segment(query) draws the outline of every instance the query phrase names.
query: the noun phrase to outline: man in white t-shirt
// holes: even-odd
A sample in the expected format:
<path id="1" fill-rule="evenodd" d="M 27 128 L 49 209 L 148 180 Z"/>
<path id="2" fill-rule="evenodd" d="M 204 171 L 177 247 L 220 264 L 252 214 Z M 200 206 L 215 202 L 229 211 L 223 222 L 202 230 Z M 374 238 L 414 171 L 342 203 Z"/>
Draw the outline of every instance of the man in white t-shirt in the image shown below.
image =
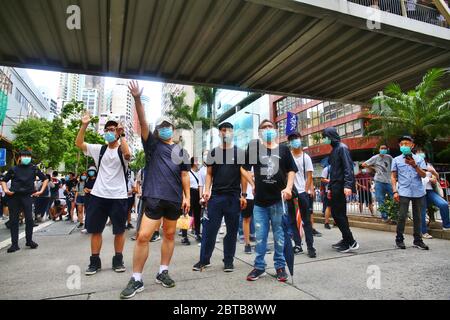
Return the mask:
<path id="1" fill-rule="evenodd" d="M 88 268 L 85 272 L 86 275 L 92 275 L 101 269 L 100 251 L 102 244 L 102 234 L 109 216 L 115 237 L 114 242 L 115 255 L 112 260 L 113 270 L 116 272 L 125 272 L 122 253 L 125 242 L 125 229 L 127 218 L 128 201 L 127 182 L 127 178 L 126 174 L 131 154 L 125 138 L 124 129 L 116 122 L 111 120 L 106 123 L 104 129 L 104 136 L 105 140 L 108 144 L 104 146 L 99 144 L 89 144 L 84 142 L 84 138 L 86 130 L 91 120 L 89 113 L 85 113 L 81 119 L 82 124 L 76 140 L 76 146 L 84 152 L 84 154 L 93 158 L 98 169 L 96 182 L 91 192 L 91 197 L 89 203 L 89 213 L 86 217 L 87 232 L 91 234 L 91 251 L 90 264 Z"/>
<path id="2" fill-rule="evenodd" d="M 313 245 L 314 241 L 313 236 L 313 230 L 311 220 L 311 214 L 310 207 L 313 200 L 314 188 L 312 178 L 312 174 L 314 170 L 310 156 L 303 151 L 300 133 L 293 133 L 288 136 L 289 144 L 293 157 L 299 171 L 295 174 L 294 184 L 298 194 L 298 203 L 303 223 L 309 258 L 316 258 L 316 251 Z M 298 228 L 296 223 L 295 210 L 291 200 L 288 204 L 294 236 L 295 245 L 294 249 L 294 253 L 299 253 L 302 251 L 301 246 L 301 241 Z"/>

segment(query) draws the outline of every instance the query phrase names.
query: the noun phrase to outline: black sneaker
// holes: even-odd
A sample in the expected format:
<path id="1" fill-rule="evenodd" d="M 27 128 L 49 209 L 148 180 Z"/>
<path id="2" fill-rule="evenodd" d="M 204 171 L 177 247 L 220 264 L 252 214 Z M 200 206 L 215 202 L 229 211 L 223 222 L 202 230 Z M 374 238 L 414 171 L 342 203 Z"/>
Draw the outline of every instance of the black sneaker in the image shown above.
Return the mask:
<path id="1" fill-rule="evenodd" d="M 101 261 L 99 256 L 91 256 L 90 259 L 90 264 L 84 274 L 88 276 L 96 274 L 97 272 L 101 270 Z"/>
<path id="2" fill-rule="evenodd" d="M 318 231 L 315 229 L 314 228 L 312 232 L 313 236 L 320 237 L 323 235 Z"/>
<path id="3" fill-rule="evenodd" d="M 228 262 L 230 263 L 224 263 L 224 272 L 233 272 L 234 270 L 234 266 L 232 262 Z"/>
<path id="4" fill-rule="evenodd" d="M 247 281 L 255 281 L 259 279 L 261 277 L 266 275 L 266 274 L 265 270 L 253 269 L 247 276 Z"/>
<path id="5" fill-rule="evenodd" d="M 112 268 L 115 272 L 119 273 L 127 271 L 126 270 L 123 260 L 123 255 L 119 254 L 121 255 L 115 255 L 112 259 Z"/>
<path id="6" fill-rule="evenodd" d="M 84 227 L 84 223 L 80 223 L 77 227 L 78 229 L 82 229 Z"/>
<path id="7" fill-rule="evenodd" d="M 341 253 L 346 253 L 353 252 L 359 249 L 359 244 L 355 241 L 350 245 L 344 244 L 344 243 L 336 250 Z"/>
<path id="8" fill-rule="evenodd" d="M 303 253 L 303 250 L 301 246 L 297 246 L 297 244 L 293 249 L 295 255 L 297 255 Z"/>
<path id="9" fill-rule="evenodd" d="M 422 241 L 414 241 L 413 245 L 415 246 L 413 247 L 424 250 L 429 250 L 429 247 Z"/>
<path id="10" fill-rule="evenodd" d="M 181 240 L 181 244 L 186 245 L 186 246 L 191 244 L 188 238 L 186 237 Z"/>
<path id="11" fill-rule="evenodd" d="M 317 257 L 316 250 L 313 248 L 308 248 L 308 257 L 312 258 L 316 258 Z"/>
<path id="12" fill-rule="evenodd" d="M 16 245 L 12 245 L 7 249 L 7 253 L 12 253 L 17 251 L 21 249 Z"/>
<path id="13" fill-rule="evenodd" d="M 32 241 L 28 243 L 26 243 L 26 246 L 30 247 L 30 249 L 36 249 L 38 246 L 38 244 L 33 241 Z"/>
<path id="14" fill-rule="evenodd" d="M 245 252 L 247 254 L 252 254 L 252 248 L 250 244 L 249 244 L 245 245 L 244 253 Z"/>
<path id="15" fill-rule="evenodd" d="M 277 274 L 277 280 L 281 282 L 286 282 L 288 278 L 288 276 L 284 268 L 280 268 L 276 270 Z"/>
<path id="16" fill-rule="evenodd" d="M 134 226 L 130 223 L 128 223 L 126 227 L 128 230 L 133 229 L 134 229 Z"/>
<path id="17" fill-rule="evenodd" d="M 172 280 L 168 273 L 168 270 L 165 270 L 161 273 L 157 274 L 156 279 L 156 283 L 161 284 L 162 284 L 163 287 L 170 288 L 175 286 L 175 284 L 174 280 Z"/>
<path id="18" fill-rule="evenodd" d="M 406 247 L 403 240 L 396 240 L 396 244 L 397 248 L 402 249 L 406 249 Z"/>
<path id="19" fill-rule="evenodd" d="M 324 225 L 325 229 L 331 230 L 331 227 L 329 223 L 325 223 Z"/>
<path id="20" fill-rule="evenodd" d="M 155 233 L 150 240 L 150 242 L 156 242 L 160 240 L 161 240 L 161 238 L 159 234 L 160 233 Z"/>
<path id="21" fill-rule="evenodd" d="M 337 249 L 344 245 L 344 241 L 343 239 L 341 240 L 337 243 L 332 245 L 332 247 L 333 249 Z"/>
<path id="22" fill-rule="evenodd" d="M 204 264 L 200 262 L 199 262 L 194 265 L 192 270 L 195 271 L 202 271 L 202 270 L 207 268 L 211 266 L 211 264 L 210 263 L 206 264 Z"/>
<path id="23" fill-rule="evenodd" d="M 137 281 L 132 277 L 128 283 L 126 288 L 121 292 L 120 297 L 122 299 L 128 299 L 133 297 L 137 294 L 136 293 L 142 292 L 144 290 L 144 286 L 142 281 Z"/>

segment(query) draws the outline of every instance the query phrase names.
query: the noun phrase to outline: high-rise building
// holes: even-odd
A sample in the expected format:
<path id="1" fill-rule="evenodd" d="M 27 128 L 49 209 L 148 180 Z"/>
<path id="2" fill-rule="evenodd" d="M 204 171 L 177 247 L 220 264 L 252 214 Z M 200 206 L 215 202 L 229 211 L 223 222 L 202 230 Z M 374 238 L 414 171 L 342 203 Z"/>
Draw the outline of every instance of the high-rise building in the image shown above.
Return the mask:
<path id="1" fill-rule="evenodd" d="M 80 101 L 82 100 L 82 93 L 85 86 L 85 80 L 86 76 L 79 74 L 61 73 L 60 75 L 58 93 L 57 99 L 58 107 L 58 113 L 60 112 L 65 104 L 73 100 Z"/>
<path id="2" fill-rule="evenodd" d="M 165 83 L 162 87 L 162 98 L 161 105 L 162 103 L 161 112 L 162 115 L 167 115 L 168 111 L 170 111 L 172 107 L 171 101 L 170 99 L 170 95 L 178 96 L 184 92 L 186 94 L 185 99 L 185 103 L 192 106 L 195 100 L 195 95 L 194 88 L 191 86 L 181 85 L 177 84 Z"/>
<path id="3" fill-rule="evenodd" d="M 83 91 L 82 96 L 82 100 L 86 109 L 89 111 L 92 116 L 98 116 L 99 114 L 99 99 L 100 93 L 98 89 L 88 88 L 84 88 Z"/>

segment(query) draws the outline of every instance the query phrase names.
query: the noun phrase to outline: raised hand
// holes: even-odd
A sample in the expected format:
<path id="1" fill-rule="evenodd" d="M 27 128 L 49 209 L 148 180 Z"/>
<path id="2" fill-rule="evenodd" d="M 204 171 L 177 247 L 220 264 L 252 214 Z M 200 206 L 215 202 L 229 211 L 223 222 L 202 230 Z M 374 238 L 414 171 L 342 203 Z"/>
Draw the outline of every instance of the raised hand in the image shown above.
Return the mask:
<path id="1" fill-rule="evenodd" d="M 130 81 L 128 87 L 130 91 L 130 92 L 134 98 L 140 98 L 141 94 L 142 96 L 143 88 L 140 88 L 138 82 L 136 81 Z"/>
<path id="2" fill-rule="evenodd" d="M 81 121 L 83 125 L 87 125 L 89 124 L 91 120 L 91 116 L 89 111 L 87 109 L 83 115 L 81 119 Z"/>

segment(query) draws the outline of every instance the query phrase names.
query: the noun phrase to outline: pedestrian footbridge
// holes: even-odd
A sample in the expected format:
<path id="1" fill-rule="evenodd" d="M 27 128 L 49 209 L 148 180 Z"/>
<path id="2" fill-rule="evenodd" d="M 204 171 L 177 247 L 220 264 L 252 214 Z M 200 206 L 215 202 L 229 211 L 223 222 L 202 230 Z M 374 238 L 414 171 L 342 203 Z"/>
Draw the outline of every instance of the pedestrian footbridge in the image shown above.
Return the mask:
<path id="1" fill-rule="evenodd" d="M 316 98 L 356 102 L 366 102 L 388 83 L 394 80 L 406 88 L 415 85 L 430 67 L 450 67 L 450 29 L 359 4 L 354 1 L 340 0 L 79 0 L 0 0 L 0 64 L 6 65 L 99 75 L 146 79 L 187 84 L 198 84 L 286 95 L 299 95 Z"/>

